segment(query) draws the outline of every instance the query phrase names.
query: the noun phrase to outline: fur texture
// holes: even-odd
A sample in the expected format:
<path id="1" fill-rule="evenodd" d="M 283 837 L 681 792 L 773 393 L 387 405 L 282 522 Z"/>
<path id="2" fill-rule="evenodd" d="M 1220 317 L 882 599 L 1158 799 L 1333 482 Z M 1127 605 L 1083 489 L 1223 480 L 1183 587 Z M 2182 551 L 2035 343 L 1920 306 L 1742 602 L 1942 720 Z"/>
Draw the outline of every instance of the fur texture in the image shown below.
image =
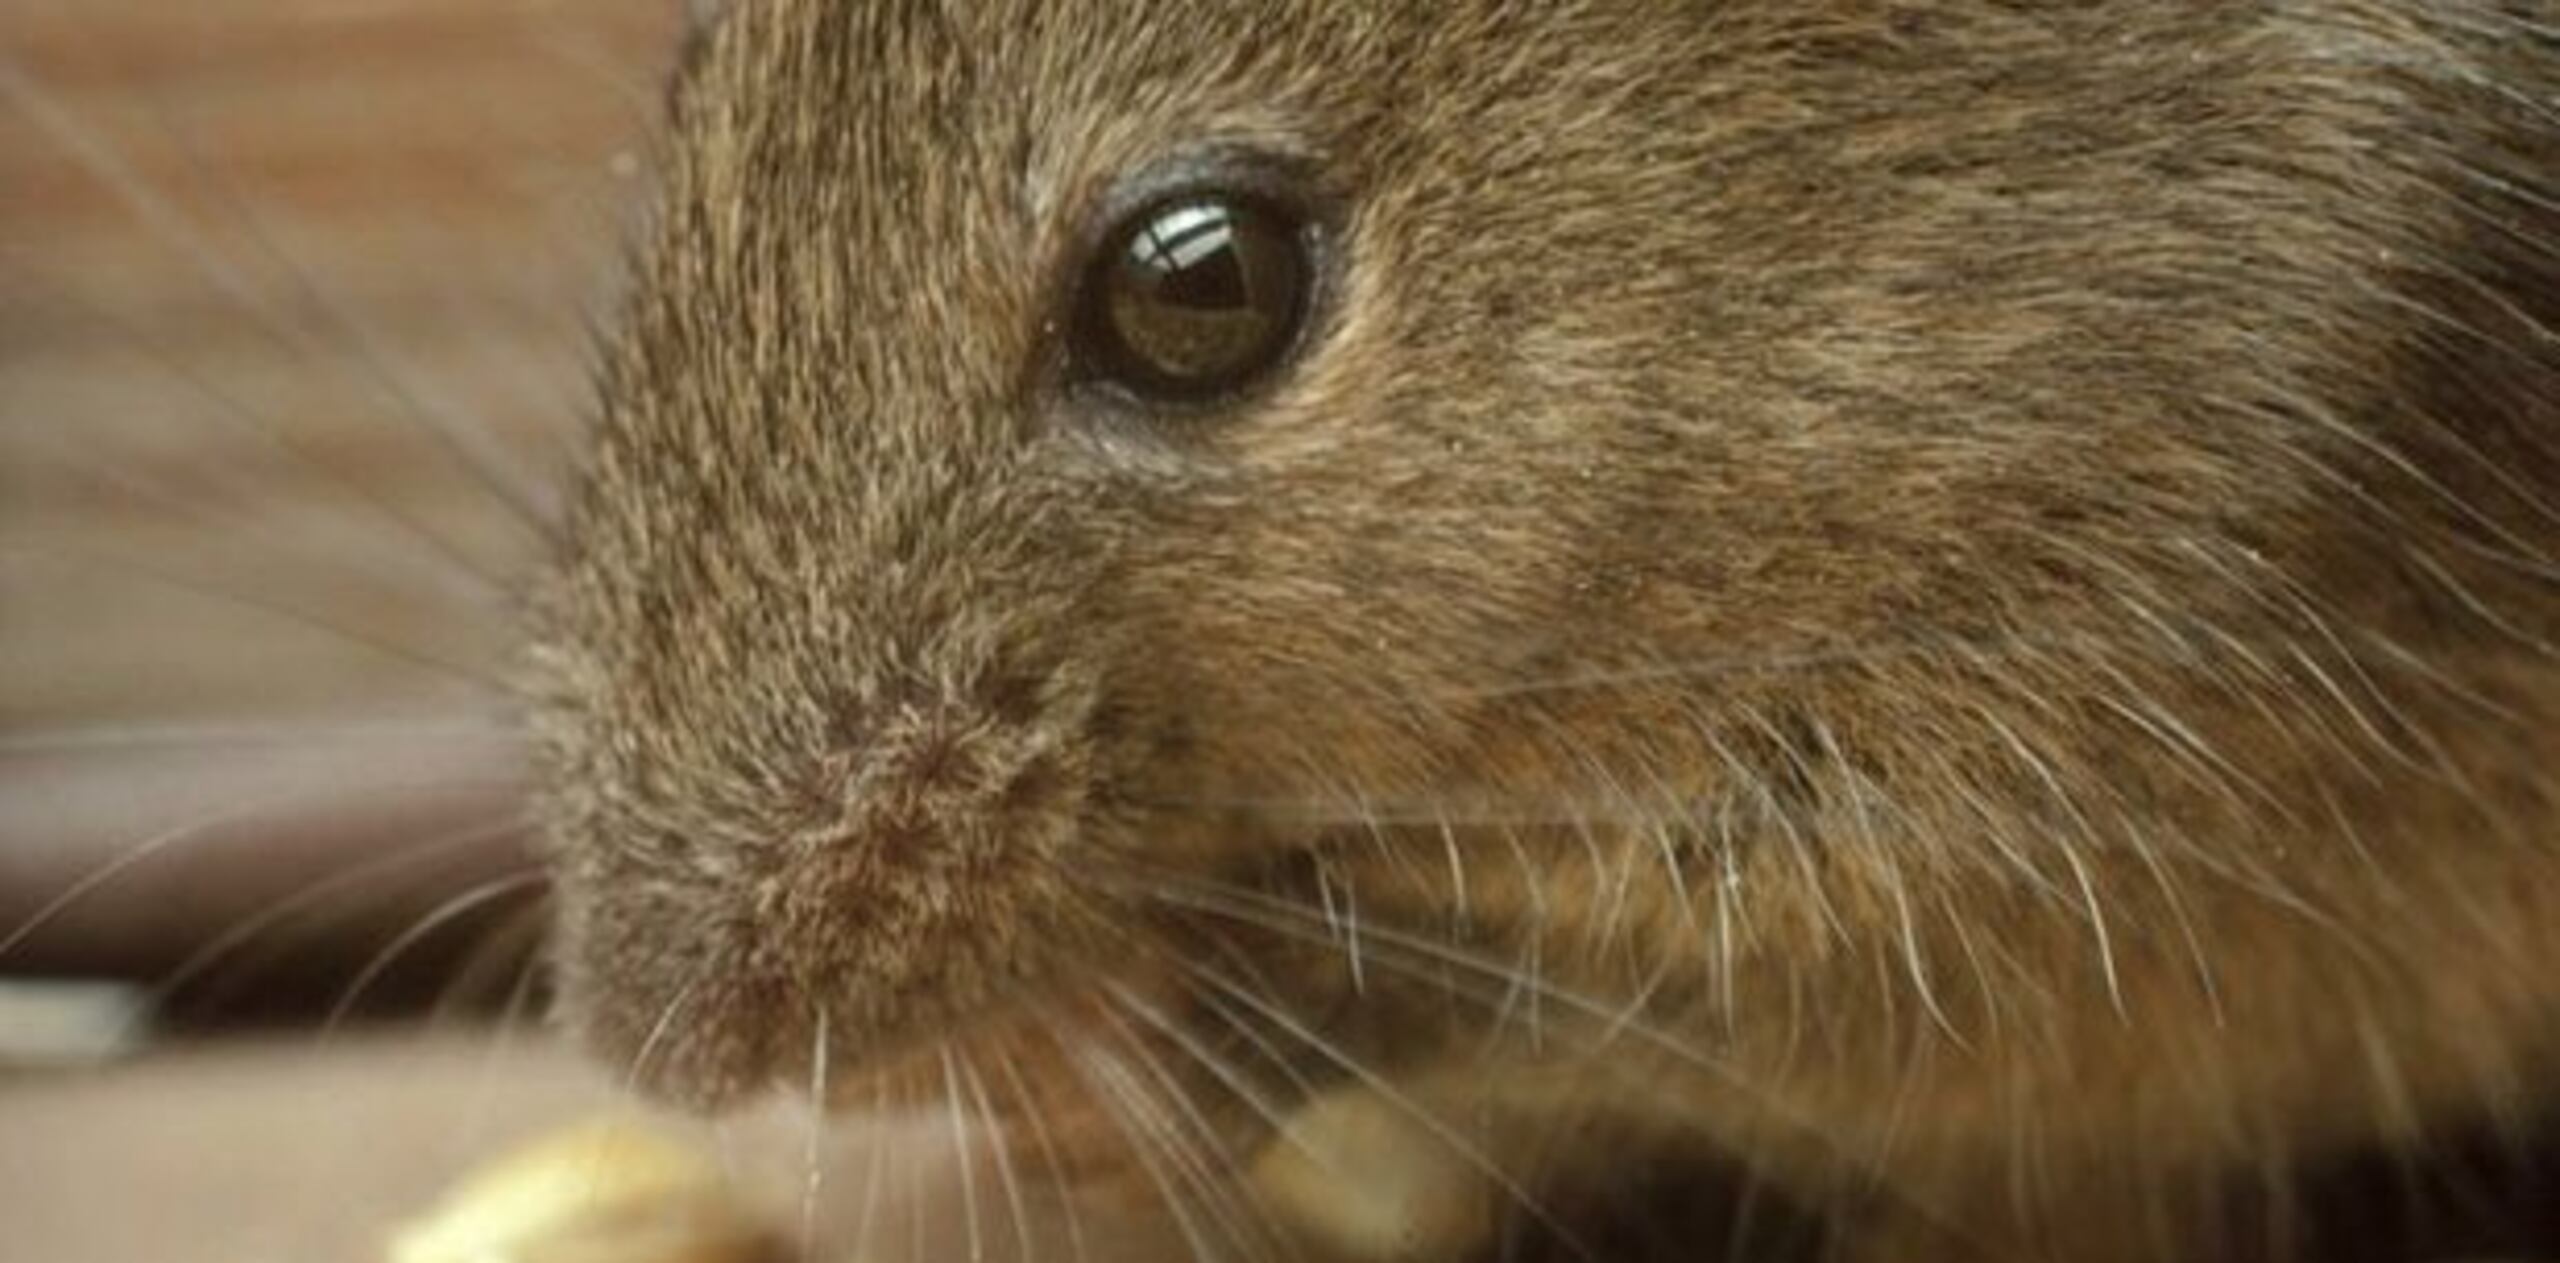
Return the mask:
<path id="1" fill-rule="evenodd" d="M 921 1064 L 920 1088 L 1013 1099 L 1055 1142 L 1151 1160 L 1168 1199 L 1227 1205 L 1217 1177 L 1309 1092 L 1365 1086 L 1517 1186 L 1590 1164 L 1631 1134 L 1707 1142 L 1842 1224 L 1837 1249 L 1864 1257 L 2179 1257 L 2286 1249 L 2281 1188 L 2299 1163 L 2546 1105 L 2560 1004 L 2560 14 L 2540 0 L 1570 3 L 760 3 L 731 6 L 676 85 L 664 197 L 603 382 L 604 414 L 535 662 L 569 998 L 580 1028 L 649 1085 L 702 1103 L 814 1077 L 848 1085 Z M 1325 285 L 1303 354 L 1267 389 L 1208 411 L 1155 412 L 1076 388 L 1061 370 L 1060 325 L 1085 255 L 1133 190 L 1210 154 L 1287 182 L 1323 226 Z"/>

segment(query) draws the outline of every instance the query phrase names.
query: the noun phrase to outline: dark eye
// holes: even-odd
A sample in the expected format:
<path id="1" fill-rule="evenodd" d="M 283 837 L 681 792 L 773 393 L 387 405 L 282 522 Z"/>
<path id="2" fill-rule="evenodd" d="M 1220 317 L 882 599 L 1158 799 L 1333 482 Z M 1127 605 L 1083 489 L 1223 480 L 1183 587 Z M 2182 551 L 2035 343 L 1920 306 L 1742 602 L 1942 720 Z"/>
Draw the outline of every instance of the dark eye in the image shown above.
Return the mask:
<path id="1" fill-rule="evenodd" d="M 1074 350 L 1087 372 L 1151 400 L 1194 401 L 1239 390 L 1275 366 L 1294 345 L 1306 313 L 1312 272 L 1304 227 L 1296 218 L 1264 200 L 1213 191 L 1181 195 L 1151 204 L 1115 226 L 1087 275 L 1075 319 Z"/>

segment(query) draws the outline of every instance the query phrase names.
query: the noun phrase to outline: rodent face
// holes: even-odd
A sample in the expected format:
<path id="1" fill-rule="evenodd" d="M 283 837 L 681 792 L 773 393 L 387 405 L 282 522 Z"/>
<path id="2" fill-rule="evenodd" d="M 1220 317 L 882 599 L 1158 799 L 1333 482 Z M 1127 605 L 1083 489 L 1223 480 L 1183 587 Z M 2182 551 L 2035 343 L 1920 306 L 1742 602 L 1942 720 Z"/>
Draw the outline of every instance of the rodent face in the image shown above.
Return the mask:
<path id="1" fill-rule="evenodd" d="M 679 84 L 666 196 L 611 363 L 593 469 L 548 610 L 542 682 L 570 1003 L 595 1041 L 669 1093 L 712 1101 L 803 1073 L 821 1027 L 839 1067 L 860 1066 L 1022 1002 L 1180 970 L 1200 942 L 1258 959 L 1343 887 L 1378 924 L 1501 961 L 1541 944 L 1557 985 L 1621 1003 L 1659 986 L 1662 1021 L 1698 1033 L 1757 978 L 1805 982 L 1897 1031 L 1968 1020 L 1947 931 L 1995 904 L 2073 944 L 2060 1012 L 2126 1000 L 2099 904 L 2137 921 L 2208 872 L 2291 887 L 2299 876 L 2240 842 L 2328 765 L 2426 727 L 2406 678 L 2353 680 L 2385 639 L 2444 668 L 2461 647 L 2554 622 L 2520 568 L 2553 534 L 2521 506 L 2551 489 L 2549 347 L 2505 335 L 2431 343 L 2407 334 L 2410 301 L 2519 329 L 2538 300 L 2463 296 L 2500 242 L 2443 201 L 2441 157 L 2380 146 L 2418 109 L 2460 112 L 2461 25 L 2276 16 L 2219 4 L 1377 6 L 1308 3 L 883 6 L 783 0 L 734 7 Z M 1117 215 L 1169 186 L 1270 188 L 1315 226 L 1309 329 L 1274 373 L 1231 399 L 1159 408 L 1080 385 L 1066 360 L 1077 287 Z M 1314 1023 L 1362 981 L 1327 965 L 1270 971 L 1276 1003 Z"/>

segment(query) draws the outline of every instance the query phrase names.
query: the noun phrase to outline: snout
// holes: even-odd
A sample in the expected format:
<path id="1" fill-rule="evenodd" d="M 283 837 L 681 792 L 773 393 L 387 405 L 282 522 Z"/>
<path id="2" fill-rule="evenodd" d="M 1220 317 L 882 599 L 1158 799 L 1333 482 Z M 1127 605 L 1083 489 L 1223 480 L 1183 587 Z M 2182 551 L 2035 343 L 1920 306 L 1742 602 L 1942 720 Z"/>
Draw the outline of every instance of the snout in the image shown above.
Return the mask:
<path id="1" fill-rule="evenodd" d="M 611 863 L 570 863 L 562 875 L 562 986 L 571 1019 L 597 1051 L 647 1091 L 697 1107 L 720 1107 L 776 1084 L 807 1085 L 819 1059 L 842 1079 L 962 1027 L 1041 984 L 1082 919 L 1074 866 L 1090 772 L 1076 727 L 982 702 L 907 702 L 842 717 L 823 744 L 703 795 L 734 799 L 752 783 L 762 805 L 753 833 L 725 838 L 713 827 L 649 846 L 622 843 L 671 810 L 611 811 L 595 845 L 569 852 L 618 857 Z"/>

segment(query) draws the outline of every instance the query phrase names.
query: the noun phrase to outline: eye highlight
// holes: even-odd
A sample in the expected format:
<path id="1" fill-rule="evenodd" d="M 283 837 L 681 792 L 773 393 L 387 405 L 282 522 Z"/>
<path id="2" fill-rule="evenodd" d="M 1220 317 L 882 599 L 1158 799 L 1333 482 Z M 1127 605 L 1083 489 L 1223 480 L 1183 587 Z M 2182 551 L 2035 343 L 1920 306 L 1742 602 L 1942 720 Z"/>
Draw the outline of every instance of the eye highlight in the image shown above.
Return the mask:
<path id="1" fill-rule="evenodd" d="M 1299 218 L 1267 199 L 1215 189 L 1185 193 L 1151 202 L 1115 225 L 1087 270 L 1074 318 L 1070 347 L 1087 377 L 1112 383 L 1143 400 L 1192 403 L 1229 394 L 1248 386 L 1276 366 L 1296 343 L 1307 313 L 1314 272 L 1306 227 Z"/>

